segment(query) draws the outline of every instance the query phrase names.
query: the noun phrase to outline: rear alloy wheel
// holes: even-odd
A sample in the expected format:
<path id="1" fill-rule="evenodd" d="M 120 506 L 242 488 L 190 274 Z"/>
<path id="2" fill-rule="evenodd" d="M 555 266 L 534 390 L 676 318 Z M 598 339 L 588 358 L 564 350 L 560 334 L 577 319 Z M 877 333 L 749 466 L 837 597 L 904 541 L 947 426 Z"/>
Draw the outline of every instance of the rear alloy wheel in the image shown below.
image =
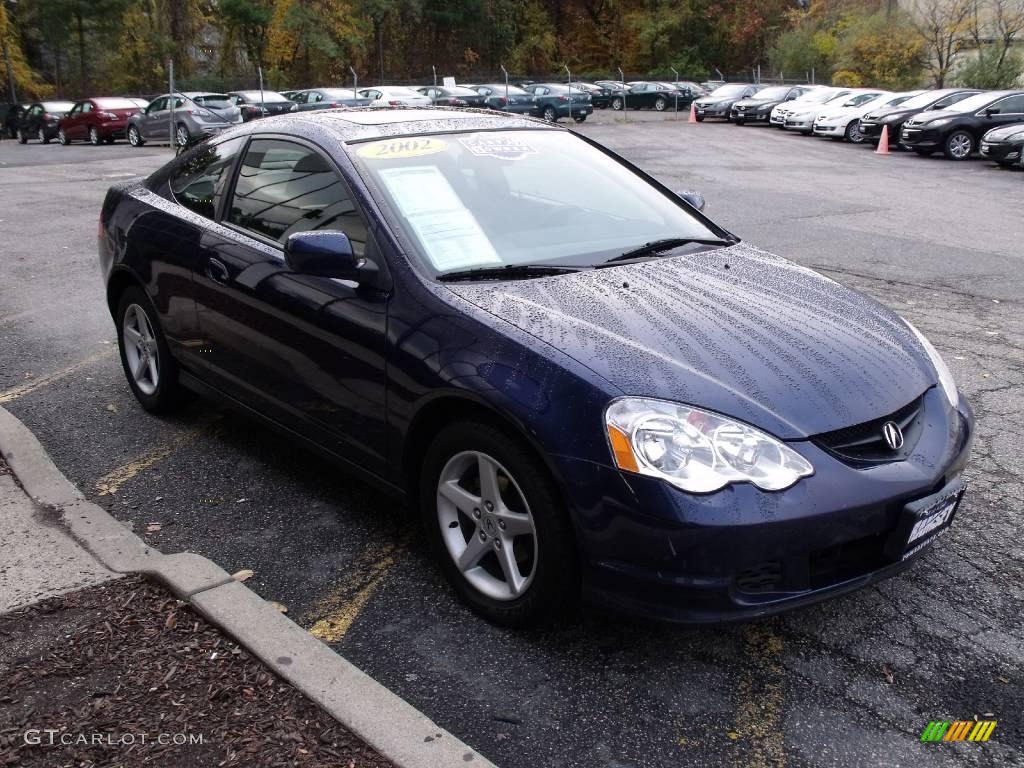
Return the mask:
<path id="1" fill-rule="evenodd" d="M 97 146 L 102 143 L 97 130 L 94 126 L 90 127 L 89 134 L 89 140 L 92 145 Z"/>
<path id="2" fill-rule="evenodd" d="M 663 97 L 658 97 L 654 103 L 655 110 L 660 112 L 665 110 L 667 107 L 667 100 Z"/>
<path id="3" fill-rule="evenodd" d="M 131 125 L 128 129 L 127 135 L 129 143 L 132 147 L 140 147 L 144 145 L 145 141 L 143 140 L 138 128 L 134 125 Z"/>
<path id="4" fill-rule="evenodd" d="M 171 356 L 153 305 L 146 293 L 140 287 L 132 286 L 126 290 L 121 297 L 116 315 L 120 355 L 124 372 L 134 395 L 145 410 L 152 412 L 163 412 L 171 410 L 181 402 L 184 391 L 178 381 L 177 365 Z"/>
<path id="5" fill-rule="evenodd" d="M 457 421 L 442 430 L 428 449 L 421 479 L 420 502 L 428 537 L 450 584 L 471 608 L 492 622 L 513 627 L 523 627 L 560 618 L 578 597 L 579 576 L 571 527 L 566 510 L 545 467 L 528 448 L 510 435 L 485 422 Z"/>
<path id="6" fill-rule="evenodd" d="M 184 147 L 188 145 L 190 140 L 190 135 L 187 127 L 183 124 L 179 123 L 176 130 L 175 137 L 175 142 L 178 147 Z"/>
<path id="7" fill-rule="evenodd" d="M 40 127 L 37 132 L 37 138 L 40 143 L 45 144 L 50 144 L 50 138 L 46 134 L 44 128 Z"/>
<path id="8" fill-rule="evenodd" d="M 618 111 L 622 111 L 624 108 L 624 102 L 622 97 L 615 97 L 611 102 L 611 106 L 613 110 Z"/>
<path id="9" fill-rule="evenodd" d="M 864 142 L 865 138 L 859 128 L 859 120 L 853 120 L 848 125 L 845 131 L 845 139 L 849 142 L 855 144 L 860 144 Z"/>
<path id="10" fill-rule="evenodd" d="M 965 160 L 969 158 L 974 150 L 974 138 L 969 132 L 961 130 L 955 131 L 946 139 L 943 149 L 945 155 L 948 159 L 955 160 Z"/>
<path id="11" fill-rule="evenodd" d="M 552 123 L 557 121 L 557 113 L 554 107 L 549 105 L 544 108 L 543 113 L 543 119 L 547 121 Z"/>
<path id="12" fill-rule="evenodd" d="M 63 128 L 58 129 L 58 140 L 59 144 L 63 146 L 67 146 L 70 142 Z"/>

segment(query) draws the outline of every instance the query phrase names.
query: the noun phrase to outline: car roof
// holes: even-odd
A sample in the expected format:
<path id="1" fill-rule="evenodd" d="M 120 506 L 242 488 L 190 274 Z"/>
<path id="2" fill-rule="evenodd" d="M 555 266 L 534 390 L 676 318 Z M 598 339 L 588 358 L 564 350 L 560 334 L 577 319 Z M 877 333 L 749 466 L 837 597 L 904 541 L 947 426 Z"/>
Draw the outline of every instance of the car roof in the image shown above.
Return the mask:
<path id="1" fill-rule="evenodd" d="M 341 108 L 291 114 L 287 116 L 271 117 L 259 120 L 258 131 L 287 132 L 300 124 L 329 131 L 345 142 L 408 135 L 416 135 L 456 131 L 533 129 L 566 131 L 567 130 L 536 119 L 491 110 L 414 107 L 399 108 Z"/>

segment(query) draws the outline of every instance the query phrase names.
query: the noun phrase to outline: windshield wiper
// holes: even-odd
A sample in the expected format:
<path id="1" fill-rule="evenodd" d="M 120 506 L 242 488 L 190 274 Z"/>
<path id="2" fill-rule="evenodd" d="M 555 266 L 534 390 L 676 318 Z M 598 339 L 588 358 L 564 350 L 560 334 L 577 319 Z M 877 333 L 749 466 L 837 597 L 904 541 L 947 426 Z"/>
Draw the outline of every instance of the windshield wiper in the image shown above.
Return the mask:
<path id="1" fill-rule="evenodd" d="M 524 279 L 569 273 L 580 271 L 580 267 L 548 265 L 513 264 L 499 267 L 482 267 L 448 272 L 438 275 L 437 279 L 441 281 L 463 281 L 505 279 Z"/>
<path id="2" fill-rule="evenodd" d="M 666 238 L 649 242 L 642 246 L 625 252 L 608 260 L 596 266 L 599 267 L 609 265 L 649 255 L 660 254 L 685 245 L 695 244 L 711 246 L 729 246 L 734 245 L 736 241 L 716 239 L 681 238 Z"/>

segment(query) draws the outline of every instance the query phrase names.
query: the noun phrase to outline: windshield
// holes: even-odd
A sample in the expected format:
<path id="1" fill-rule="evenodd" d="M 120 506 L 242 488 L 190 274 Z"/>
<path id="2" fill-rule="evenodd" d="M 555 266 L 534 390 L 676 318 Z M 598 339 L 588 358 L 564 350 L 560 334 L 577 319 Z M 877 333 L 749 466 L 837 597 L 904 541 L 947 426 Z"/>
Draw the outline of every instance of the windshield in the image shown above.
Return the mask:
<path id="1" fill-rule="evenodd" d="M 99 109 L 136 109 L 137 105 L 131 100 L 127 98 L 98 98 L 93 100 Z"/>
<path id="2" fill-rule="evenodd" d="M 858 106 L 872 100 L 877 98 L 881 95 L 877 93 L 865 93 L 863 94 L 859 94 L 850 98 L 841 104 L 842 107 L 851 107 Z"/>
<path id="3" fill-rule="evenodd" d="M 991 92 L 974 95 L 945 109 L 956 112 L 969 112 L 978 110 L 987 106 L 998 98 L 997 94 Z"/>
<path id="4" fill-rule="evenodd" d="M 500 95 L 504 95 L 506 87 L 503 83 L 499 85 L 487 85 L 485 87 L 493 91 L 494 94 Z M 516 86 L 508 85 L 508 95 L 529 95 L 526 91 Z"/>
<path id="5" fill-rule="evenodd" d="M 282 102 L 288 100 L 283 96 L 276 92 L 267 90 L 263 92 L 262 99 L 263 103 Z M 250 101 L 259 102 L 261 95 L 259 91 L 250 91 L 248 92 L 243 92 L 239 95 Z"/>
<path id="6" fill-rule="evenodd" d="M 378 89 L 386 96 L 394 96 L 406 98 L 416 98 L 420 99 L 424 98 L 423 94 L 408 88 L 397 87 Z"/>
<path id="7" fill-rule="evenodd" d="M 738 84 L 726 84 L 728 85 L 723 85 L 713 91 L 710 95 L 714 97 L 727 97 L 740 95 L 747 87 L 746 85 Z"/>
<path id="8" fill-rule="evenodd" d="M 637 175 L 596 148 L 567 132 L 543 130 L 493 131 L 385 139 L 351 145 L 353 157 L 370 187 L 375 189 L 413 245 L 419 262 L 435 273 L 475 268 L 530 264 L 590 266 L 648 242 L 668 238 L 714 239 L 721 237 L 688 212 L 680 201 L 664 194 Z"/>
<path id="9" fill-rule="evenodd" d="M 900 104 L 902 109 L 922 109 L 943 98 L 947 98 L 949 94 L 942 94 L 940 99 L 940 94 L 931 91 L 927 91 L 918 95 L 908 99 Z"/>
<path id="10" fill-rule="evenodd" d="M 458 96 L 467 96 L 474 97 L 480 95 L 475 91 L 466 87 L 457 86 L 452 88 L 446 89 L 446 93 L 449 95 Z"/>
<path id="11" fill-rule="evenodd" d="M 758 92 L 751 98 L 770 100 L 780 100 L 785 99 L 791 89 L 790 87 L 769 87 Z"/>
<path id="12" fill-rule="evenodd" d="M 221 94 L 205 94 L 192 97 L 192 101 L 201 106 L 213 109 L 224 109 L 232 107 L 233 103 L 228 96 Z"/>

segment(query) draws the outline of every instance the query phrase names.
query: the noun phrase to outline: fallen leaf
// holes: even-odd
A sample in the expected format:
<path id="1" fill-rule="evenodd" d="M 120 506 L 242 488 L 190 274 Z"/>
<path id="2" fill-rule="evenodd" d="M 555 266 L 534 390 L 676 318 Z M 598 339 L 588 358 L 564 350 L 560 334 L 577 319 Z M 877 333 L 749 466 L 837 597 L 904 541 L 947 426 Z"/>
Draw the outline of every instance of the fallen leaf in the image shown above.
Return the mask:
<path id="1" fill-rule="evenodd" d="M 162 529 L 162 525 L 157 522 L 150 522 L 146 528 L 146 532 L 157 532 Z"/>
<path id="2" fill-rule="evenodd" d="M 237 499 L 235 503 L 244 503 L 248 501 L 249 501 L 249 499 L 244 497 Z"/>
<path id="3" fill-rule="evenodd" d="M 232 574 L 232 578 L 237 581 L 242 582 L 246 581 L 254 575 L 254 571 L 250 569 L 242 569 Z"/>
<path id="4" fill-rule="evenodd" d="M 108 404 L 106 407 L 106 411 L 113 413 L 118 413 L 118 409 L 116 405 L 112 404 Z"/>
<path id="5" fill-rule="evenodd" d="M 163 500 L 163 497 L 161 496 L 157 496 L 156 498 L 155 496 L 155 501 L 157 501 L 158 502 Z"/>
<path id="6" fill-rule="evenodd" d="M 728 731 L 727 734 L 728 738 L 732 740 L 737 740 L 739 737 L 739 733 L 735 731 Z"/>
<path id="7" fill-rule="evenodd" d="M 177 624 L 177 616 L 175 611 L 171 611 L 168 616 L 165 622 L 165 628 L 170 629 L 174 629 Z"/>
<path id="8" fill-rule="evenodd" d="M 275 609 L 282 613 L 288 613 L 288 608 L 284 604 L 274 601 L 268 601 Z"/>
<path id="9" fill-rule="evenodd" d="M 883 665 L 883 673 L 888 684 L 894 684 L 894 675 L 890 667 L 886 664 L 887 665 Z"/>
<path id="10" fill-rule="evenodd" d="M 1009 684 L 1010 683 L 1009 679 L 1003 676 L 998 676 L 997 679 L 1001 682 L 1005 684 Z"/>

